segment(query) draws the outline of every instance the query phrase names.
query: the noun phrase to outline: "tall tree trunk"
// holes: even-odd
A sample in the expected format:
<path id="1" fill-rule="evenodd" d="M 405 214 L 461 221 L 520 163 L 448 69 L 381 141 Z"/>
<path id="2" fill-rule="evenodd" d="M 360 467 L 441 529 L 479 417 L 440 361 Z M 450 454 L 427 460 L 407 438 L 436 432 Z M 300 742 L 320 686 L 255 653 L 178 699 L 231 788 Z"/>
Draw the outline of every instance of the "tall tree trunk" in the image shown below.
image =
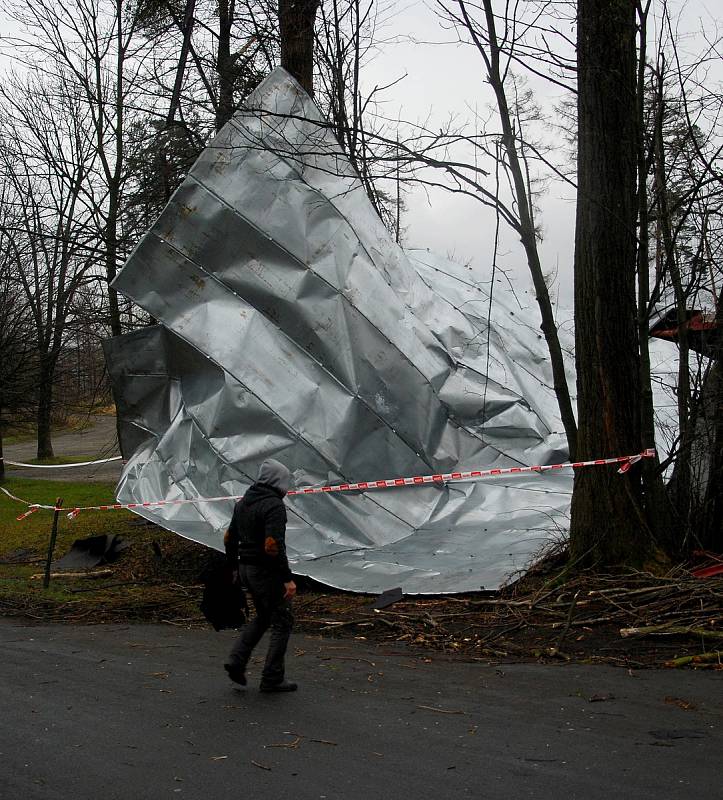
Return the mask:
<path id="1" fill-rule="evenodd" d="M 114 105 L 115 122 L 113 164 L 112 168 L 104 154 L 102 160 L 106 175 L 109 207 L 104 234 L 106 253 L 106 274 L 108 286 L 109 312 L 109 319 L 112 336 L 122 335 L 122 325 L 118 293 L 111 285 L 117 273 L 119 212 L 122 176 L 124 165 L 124 66 L 125 54 L 123 38 L 123 28 L 124 10 L 122 0 L 116 0 L 115 14 L 116 18 L 116 93 Z M 103 141 L 104 132 L 99 122 L 96 134 L 99 150 L 105 153 Z M 98 96 L 102 97 L 99 86 Z"/>
<path id="2" fill-rule="evenodd" d="M 41 358 L 38 379 L 37 433 L 37 458 L 52 458 L 54 454 L 51 436 L 51 415 L 53 403 L 53 383 L 55 368 L 51 360 L 46 356 Z"/>
<path id="3" fill-rule="evenodd" d="M 706 491 L 704 499 L 700 541 L 702 548 L 723 554 L 723 345 L 719 335 L 711 349 L 710 358 L 712 363 L 701 391 L 701 415 L 710 437 L 708 454 L 709 462 Z M 711 271 L 710 278 L 711 292 L 717 309 L 715 318 L 719 331 L 723 326 L 723 304 L 720 293 L 716 291 L 715 278 L 712 269 L 712 258 L 706 223 L 705 230 L 705 245 Z M 716 337 L 717 330 L 713 330 L 712 336 Z"/>
<path id="4" fill-rule="evenodd" d="M 188 57 L 195 20 L 195 0 L 186 0 L 185 10 L 182 25 L 183 40 L 175 77 L 174 85 L 167 115 L 165 127 L 169 128 L 174 124 L 176 113 L 180 107 L 182 86 Z"/>
<path id="5" fill-rule="evenodd" d="M 641 447 L 640 384 L 635 286 L 636 248 L 636 47 L 635 4 L 627 0 L 578 0 L 578 194 L 575 245 L 575 274 L 576 356 L 578 400 L 578 460 L 638 453 Z M 652 549 L 650 534 L 644 515 L 639 467 L 619 476 L 614 469 L 597 467 L 578 470 L 575 476 L 571 524 L 571 552 L 581 564 L 615 565 L 640 565 Z"/>
<path id="6" fill-rule="evenodd" d="M 104 236 L 105 240 L 106 252 L 105 256 L 109 306 L 109 321 L 112 336 L 121 336 L 122 328 L 118 292 L 110 285 L 116 276 L 118 218 L 118 200 L 119 190 L 117 185 L 110 184 L 109 189 L 109 207 Z"/>
<path id="7" fill-rule="evenodd" d="M 217 70 L 219 89 L 218 103 L 216 111 L 215 128 L 218 132 L 227 121 L 231 119 L 234 107 L 233 98 L 233 89 L 235 81 L 236 67 L 230 51 L 231 41 L 231 30 L 234 14 L 234 0 L 219 0 L 218 5 L 219 27 L 219 33 L 217 59 Z"/>
<path id="8" fill-rule="evenodd" d="M 664 81 L 665 69 L 661 68 L 658 78 L 656 97 L 657 107 L 654 134 L 654 181 L 656 212 L 663 250 L 662 269 L 670 278 L 676 303 L 679 354 L 677 392 L 679 445 L 675 467 L 669 485 L 669 491 L 680 517 L 683 533 L 681 549 L 689 548 L 691 529 L 696 503 L 692 466 L 694 443 L 694 425 L 689 360 L 690 350 L 687 335 L 688 322 L 687 303 L 674 239 L 672 215 L 667 187 L 666 152 L 663 133 L 666 104 Z"/>
<path id="9" fill-rule="evenodd" d="M 643 449 L 656 448 L 655 418 L 649 343 L 650 259 L 648 172 L 648 156 L 645 139 L 645 78 L 647 66 L 646 47 L 649 4 L 644 9 L 640 5 L 638 12 L 640 23 L 640 48 L 637 67 L 637 113 L 638 221 L 639 236 L 637 257 L 638 291 L 638 343 L 640 354 L 640 385 L 641 443 Z M 643 487 L 649 512 L 655 517 L 654 527 L 658 532 L 660 543 L 669 554 L 675 549 L 673 530 L 674 512 L 661 474 L 659 457 L 654 459 L 645 459 L 641 464 Z"/>
<path id="10" fill-rule="evenodd" d="M 720 359 L 721 351 L 719 346 L 715 355 L 715 360 L 709 372 L 701 393 L 701 419 L 708 435 L 706 439 L 709 461 L 705 494 L 703 499 L 698 538 L 701 547 L 719 553 L 723 553 L 723 365 Z M 719 310 L 718 320 L 723 325 L 723 315 Z"/>
<path id="11" fill-rule="evenodd" d="M 281 47 L 281 64 L 300 84 L 310 96 L 314 95 L 313 82 L 314 26 L 319 0 L 279 0 L 278 7 Z"/>

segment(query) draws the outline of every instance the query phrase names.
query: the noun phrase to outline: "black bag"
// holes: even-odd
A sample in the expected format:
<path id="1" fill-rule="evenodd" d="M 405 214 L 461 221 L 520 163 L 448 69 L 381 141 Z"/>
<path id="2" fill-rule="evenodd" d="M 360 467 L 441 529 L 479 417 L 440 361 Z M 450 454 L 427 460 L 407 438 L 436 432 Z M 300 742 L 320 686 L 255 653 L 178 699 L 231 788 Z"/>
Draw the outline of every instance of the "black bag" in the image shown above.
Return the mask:
<path id="1" fill-rule="evenodd" d="M 226 562 L 225 557 L 221 557 L 212 560 L 201 576 L 204 583 L 204 588 L 202 600 L 200 604 L 200 610 L 216 631 L 224 629 L 241 627 L 246 622 L 248 608 L 245 591 L 239 582 L 233 583 L 233 572 Z"/>

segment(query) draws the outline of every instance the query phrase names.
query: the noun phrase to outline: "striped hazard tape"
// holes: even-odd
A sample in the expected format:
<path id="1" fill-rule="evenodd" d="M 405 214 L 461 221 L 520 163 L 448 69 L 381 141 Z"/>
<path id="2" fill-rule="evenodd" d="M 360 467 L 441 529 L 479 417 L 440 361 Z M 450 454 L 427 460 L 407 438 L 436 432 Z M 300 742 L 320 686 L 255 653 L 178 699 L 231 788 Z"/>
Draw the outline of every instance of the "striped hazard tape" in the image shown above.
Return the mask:
<path id="1" fill-rule="evenodd" d="M 371 490 L 478 480 L 491 477 L 529 473 L 540 473 L 558 470 L 620 464 L 618 472 L 622 474 L 628 471 L 632 465 L 646 458 L 656 457 L 656 449 L 650 448 L 638 454 L 608 458 L 546 465 L 527 466 L 453 472 L 411 477 L 405 477 L 310 487 L 288 491 L 287 497 L 355 491 L 367 491 Z M 17 497 L 1 487 L 1 491 L 11 499 L 27 506 L 27 510 L 17 518 L 19 521 L 42 509 L 57 512 L 67 512 L 68 519 L 73 519 L 83 511 L 133 510 L 174 505 L 182 505 L 221 502 L 241 499 L 242 495 L 232 495 L 172 500 L 160 500 L 129 503 L 119 503 L 79 507 L 61 507 L 32 503 Z"/>

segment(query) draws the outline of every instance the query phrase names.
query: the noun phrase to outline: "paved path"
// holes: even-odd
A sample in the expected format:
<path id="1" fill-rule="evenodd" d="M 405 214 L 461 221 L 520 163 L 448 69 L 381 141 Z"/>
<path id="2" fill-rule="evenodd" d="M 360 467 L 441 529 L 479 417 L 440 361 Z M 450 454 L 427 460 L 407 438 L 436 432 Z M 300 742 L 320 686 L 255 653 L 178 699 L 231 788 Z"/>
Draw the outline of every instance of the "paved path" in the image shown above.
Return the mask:
<path id="1" fill-rule="evenodd" d="M 92 416 L 90 425 L 83 430 L 53 435 L 53 447 L 56 457 L 71 456 L 88 456 L 87 460 L 95 460 L 119 455 L 115 416 Z M 16 477 L 48 478 L 53 480 L 114 482 L 119 479 L 122 468 L 121 461 L 90 467 L 81 467 L 45 469 L 8 467 L 8 475 Z M 37 443 L 33 441 L 4 446 L 4 457 L 9 460 L 26 463 L 37 456 Z"/>
<path id="2" fill-rule="evenodd" d="M 482 798 L 486 800 L 525 798 L 672 800 L 720 796 L 723 743 L 723 686 L 720 673 L 626 670 L 596 666 L 487 665 L 430 659 L 409 653 L 401 646 L 373 647 L 366 643 L 295 636 L 290 649 L 289 675 L 302 683 L 297 694 L 270 696 L 231 687 L 220 667 L 234 634 L 160 626 L 34 626 L 0 620 L 0 798 L 76 800 L 132 800 L 180 797 L 200 800 L 285 798 L 342 800 Z"/>

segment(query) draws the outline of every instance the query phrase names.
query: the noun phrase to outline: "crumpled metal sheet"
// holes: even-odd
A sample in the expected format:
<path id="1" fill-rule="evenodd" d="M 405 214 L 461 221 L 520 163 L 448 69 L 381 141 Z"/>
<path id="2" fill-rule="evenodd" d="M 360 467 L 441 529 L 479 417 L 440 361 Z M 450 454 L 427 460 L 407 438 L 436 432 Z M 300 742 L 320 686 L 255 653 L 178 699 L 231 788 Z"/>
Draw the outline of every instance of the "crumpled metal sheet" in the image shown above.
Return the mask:
<path id="1" fill-rule="evenodd" d="M 160 324 L 107 342 L 106 354 L 119 412 L 122 446 L 128 461 L 117 489 L 119 503 L 243 494 L 264 458 L 274 456 L 292 469 L 297 487 L 472 469 L 552 463 L 567 458 L 544 341 L 536 325 L 537 312 L 502 289 L 475 282 L 473 271 L 423 251 L 405 252 L 394 243 L 373 210 L 358 179 L 312 101 L 286 72 L 277 68 L 206 148 L 173 198 L 117 276 L 114 286 L 152 314 Z M 571 474 L 510 475 L 490 481 L 289 498 L 288 550 L 295 571 L 341 588 L 374 593 L 399 584 L 407 594 L 496 589 L 566 526 L 571 490 Z M 139 512 L 159 525 L 220 550 L 232 502 L 158 507 Z"/>

